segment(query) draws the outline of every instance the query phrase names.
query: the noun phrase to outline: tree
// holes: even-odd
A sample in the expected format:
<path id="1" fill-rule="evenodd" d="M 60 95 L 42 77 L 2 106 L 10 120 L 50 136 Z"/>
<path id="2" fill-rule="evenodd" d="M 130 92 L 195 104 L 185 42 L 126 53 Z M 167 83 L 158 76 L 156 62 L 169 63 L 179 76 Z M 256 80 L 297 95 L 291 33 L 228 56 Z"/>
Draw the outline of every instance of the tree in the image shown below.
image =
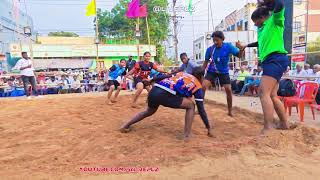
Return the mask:
<path id="1" fill-rule="evenodd" d="M 127 9 L 127 5 L 132 0 L 120 0 L 118 4 L 110 11 L 103 11 L 98 8 L 99 29 L 99 37 L 118 38 L 124 38 L 130 40 L 136 39 L 135 34 L 136 25 L 138 21 L 137 19 L 130 19 L 125 16 Z M 146 0 L 141 0 L 141 5 L 147 2 L 148 10 L 148 21 L 150 32 L 150 43 L 155 45 L 161 50 L 157 52 L 157 59 L 162 58 L 164 54 L 162 42 L 167 39 L 168 35 L 169 27 L 169 14 L 166 12 L 161 13 L 157 13 L 153 12 L 154 7 L 158 6 L 162 7 L 166 9 L 168 4 L 167 0 L 154 0 L 150 1 Z M 146 23 L 145 18 L 139 18 L 140 29 L 143 35 L 139 39 L 141 43 L 147 44 L 148 43 Z"/>
<path id="2" fill-rule="evenodd" d="M 59 32 L 51 32 L 47 35 L 49 36 L 58 37 L 79 37 L 79 35 L 75 33 L 71 32 L 57 31 Z"/>
<path id="3" fill-rule="evenodd" d="M 313 52 L 320 51 L 320 37 L 318 37 L 315 42 L 309 43 L 308 44 L 307 52 Z M 311 54 L 307 55 L 308 58 L 307 61 L 312 67 L 315 64 L 319 64 L 320 60 L 320 53 L 315 53 L 317 54 Z"/>

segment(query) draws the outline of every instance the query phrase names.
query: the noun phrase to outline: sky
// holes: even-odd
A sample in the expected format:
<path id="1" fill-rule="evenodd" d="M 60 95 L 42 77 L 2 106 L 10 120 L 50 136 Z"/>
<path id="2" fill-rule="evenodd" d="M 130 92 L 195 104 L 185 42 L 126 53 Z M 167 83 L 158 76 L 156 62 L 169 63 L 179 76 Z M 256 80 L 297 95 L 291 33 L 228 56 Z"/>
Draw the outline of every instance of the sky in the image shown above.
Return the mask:
<path id="1" fill-rule="evenodd" d="M 45 35 L 50 32 L 55 31 L 69 31 L 74 32 L 82 36 L 94 36 L 93 23 L 93 18 L 85 16 L 86 5 L 91 1 L 89 0 L 20 0 L 21 4 L 20 7 L 23 11 L 27 10 L 27 12 L 33 19 L 35 30 L 41 35 Z M 179 53 L 182 52 L 192 53 L 192 48 L 193 40 L 198 38 L 208 31 L 208 0 L 192 0 L 196 10 L 191 17 L 190 13 L 179 13 L 178 15 L 183 17 L 183 19 L 179 20 Z M 211 19 L 211 12 L 210 15 L 210 31 L 227 15 L 234 11 L 243 7 L 247 0 L 210 0 L 212 4 L 212 17 L 214 26 L 212 26 Z M 111 10 L 119 0 L 97 0 L 97 6 L 104 10 Z M 182 0 L 177 2 L 179 6 L 185 6 L 189 0 Z M 192 26 L 192 16 L 194 20 Z"/>

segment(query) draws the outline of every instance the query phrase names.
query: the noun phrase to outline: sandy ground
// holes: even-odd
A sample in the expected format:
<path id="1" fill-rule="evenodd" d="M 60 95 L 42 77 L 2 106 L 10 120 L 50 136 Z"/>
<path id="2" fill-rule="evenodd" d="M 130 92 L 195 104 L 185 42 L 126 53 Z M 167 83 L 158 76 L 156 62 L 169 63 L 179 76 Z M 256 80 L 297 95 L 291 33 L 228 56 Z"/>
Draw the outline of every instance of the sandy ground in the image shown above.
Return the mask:
<path id="1" fill-rule="evenodd" d="M 214 138 L 207 137 L 205 129 L 198 115 L 195 119 L 190 142 L 186 143 L 180 140 L 183 131 L 184 111 L 162 108 L 153 116 L 134 126 L 133 131 L 127 134 L 118 133 L 118 128 L 135 114 L 143 109 L 146 100 L 145 96 L 139 100 L 141 108 L 132 110 L 128 104 L 131 100 L 131 96 L 121 96 L 118 103 L 112 106 L 106 105 L 104 94 L 69 95 L 53 96 L 30 100 L 23 99 L 7 100 L 0 101 L 0 145 L 0 179 L 238 179 L 269 179 L 296 179 L 313 180 L 320 177 L 320 129 L 302 126 L 292 131 L 276 131 L 265 137 L 257 137 L 261 127 L 261 114 L 235 108 L 235 118 L 227 117 L 225 105 L 217 104 L 213 102 L 206 103 L 206 107 L 211 123 L 214 127 Z M 150 167 L 156 172 L 121 173 L 113 172 L 94 172 L 94 168 L 117 168 L 124 167 L 133 168 Z"/>

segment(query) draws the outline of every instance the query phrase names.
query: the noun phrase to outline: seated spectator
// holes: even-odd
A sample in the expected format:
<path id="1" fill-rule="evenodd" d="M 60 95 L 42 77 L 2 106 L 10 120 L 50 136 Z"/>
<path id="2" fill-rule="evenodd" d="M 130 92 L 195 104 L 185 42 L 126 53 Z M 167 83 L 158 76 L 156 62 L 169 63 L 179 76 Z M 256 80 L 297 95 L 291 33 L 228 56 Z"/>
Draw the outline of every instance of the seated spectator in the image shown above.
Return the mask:
<path id="1" fill-rule="evenodd" d="M 237 80 L 234 80 L 232 84 L 232 88 L 235 94 L 241 93 L 240 92 L 242 88 L 243 88 L 246 77 L 250 76 L 250 74 L 247 70 L 245 66 L 242 66 L 239 73 Z"/>
<path id="2" fill-rule="evenodd" d="M 296 64 L 296 70 L 292 71 L 292 72 L 291 76 L 300 77 L 306 77 L 307 76 L 307 72 L 303 69 L 302 70 L 302 66 L 298 64 L 297 66 Z"/>
<path id="3" fill-rule="evenodd" d="M 96 91 L 97 83 L 96 77 L 95 76 L 89 79 L 89 92 L 95 92 Z"/>
<path id="4" fill-rule="evenodd" d="M 58 82 L 54 76 L 50 77 L 46 82 L 47 90 L 47 94 L 57 94 L 58 92 Z"/>
<path id="5" fill-rule="evenodd" d="M 59 94 L 67 94 L 69 92 L 69 88 L 70 84 L 68 79 L 67 79 L 65 75 L 63 75 L 62 74 L 61 79 L 59 83 Z"/>
<path id="6" fill-rule="evenodd" d="M 79 78 L 78 80 L 78 76 L 74 75 L 76 76 L 73 76 L 73 80 L 71 84 L 71 92 L 74 93 L 80 93 L 81 91 L 80 87 L 81 89 L 81 84 Z"/>
<path id="7" fill-rule="evenodd" d="M 243 87 L 239 95 L 241 96 L 244 95 L 244 94 L 247 90 L 248 89 L 251 87 L 253 87 L 256 91 L 257 86 L 258 88 L 260 84 L 261 77 L 263 73 L 261 65 L 258 65 L 258 67 L 253 75 L 255 76 L 259 76 L 257 77 L 253 77 L 252 81 L 248 81 Z"/>
<path id="8" fill-rule="evenodd" d="M 285 70 L 284 76 L 288 77 L 289 76 L 292 74 L 291 71 L 290 65 L 289 67 L 288 65 L 286 72 Z"/>
<path id="9" fill-rule="evenodd" d="M 39 96 L 40 95 L 46 95 L 47 93 L 47 88 L 44 80 L 42 79 L 40 80 L 38 80 L 38 84 L 37 87 Z"/>
<path id="10" fill-rule="evenodd" d="M 304 69 L 307 75 L 310 76 L 314 75 L 313 71 L 314 70 L 310 68 L 310 64 L 306 63 L 304 65 Z"/>

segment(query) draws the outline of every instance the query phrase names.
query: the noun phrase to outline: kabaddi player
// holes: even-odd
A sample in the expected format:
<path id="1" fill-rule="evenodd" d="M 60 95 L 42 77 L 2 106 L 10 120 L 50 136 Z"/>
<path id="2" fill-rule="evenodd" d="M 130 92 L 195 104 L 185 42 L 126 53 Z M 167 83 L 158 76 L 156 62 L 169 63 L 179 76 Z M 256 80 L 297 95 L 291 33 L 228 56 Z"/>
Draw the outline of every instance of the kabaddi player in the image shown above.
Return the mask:
<path id="1" fill-rule="evenodd" d="M 110 106 L 111 105 L 117 101 L 118 100 L 116 100 L 121 90 L 120 84 L 117 80 L 118 77 L 122 75 L 125 75 L 126 71 L 126 60 L 122 59 L 121 59 L 119 64 L 116 64 L 111 67 L 108 71 L 107 78 L 108 76 L 108 86 L 110 87 L 108 93 L 108 97 L 107 102 Z M 113 99 L 111 98 L 112 94 L 115 89 L 117 89 L 117 90 Z M 126 82 L 126 78 L 125 79 L 124 77 L 123 82 Z"/>
<path id="2" fill-rule="evenodd" d="M 275 128 L 290 129 L 284 107 L 277 95 L 280 80 L 287 68 L 290 62 L 284 45 L 285 14 L 284 4 L 283 0 L 265 0 L 260 3 L 258 8 L 252 14 L 251 18 L 258 28 L 258 42 L 253 43 L 243 46 L 239 43 L 236 45 L 241 49 L 248 47 L 258 47 L 260 60 L 263 68 L 263 73 L 259 89 L 259 93 L 264 115 L 264 127 L 261 132 L 262 135 Z M 274 112 L 275 110 L 280 120 L 280 126 L 277 127 L 273 124 Z M 270 10 L 272 11 L 270 16 Z"/>
<path id="3" fill-rule="evenodd" d="M 136 103 L 138 98 L 141 94 L 143 90 L 144 89 L 145 89 L 149 92 L 151 88 L 148 83 L 148 78 L 150 74 L 152 69 L 153 69 L 159 72 L 160 73 L 166 73 L 166 72 L 158 68 L 157 67 L 154 63 L 150 62 L 151 57 L 151 53 L 149 52 L 145 52 L 144 55 L 144 60 L 142 61 L 137 62 L 134 67 L 126 76 L 127 77 L 132 74 L 134 74 L 134 81 L 136 88 L 136 92 L 132 103 L 132 107 L 137 107 Z"/>
<path id="4" fill-rule="evenodd" d="M 158 109 L 160 105 L 176 109 L 186 109 L 185 122 L 184 135 L 184 139 L 188 140 L 190 134 L 195 111 L 195 107 L 194 103 L 191 98 L 193 95 L 195 98 L 196 104 L 203 122 L 207 129 L 207 135 L 211 137 L 211 129 L 203 103 L 203 92 L 201 83 L 203 78 L 204 72 L 201 67 L 197 67 L 199 68 L 195 68 L 192 75 L 182 72 L 180 72 L 174 75 L 164 75 L 164 76 L 155 78 L 153 81 L 156 81 L 148 96 L 148 106 L 146 110 L 142 112 L 137 114 L 134 118 L 127 123 L 121 127 L 120 131 L 124 133 L 130 131 L 130 126 L 154 114 Z"/>

